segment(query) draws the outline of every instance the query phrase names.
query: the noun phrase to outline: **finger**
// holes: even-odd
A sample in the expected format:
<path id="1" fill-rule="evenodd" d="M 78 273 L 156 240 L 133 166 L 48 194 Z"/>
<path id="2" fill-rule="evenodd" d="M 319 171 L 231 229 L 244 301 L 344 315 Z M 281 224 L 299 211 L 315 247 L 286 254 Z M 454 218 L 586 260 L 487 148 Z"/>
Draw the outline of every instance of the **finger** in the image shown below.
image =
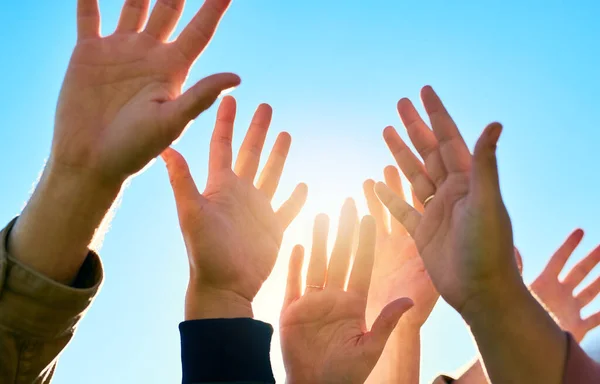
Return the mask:
<path id="1" fill-rule="evenodd" d="M 210 145 L 209 162 L 209 180 L 212 174 L 226 169 L 230 171 L 232 162 L 232 146 L 233 130 L 236 113 L 236 101 L 232 96 L 227 96 L 222 100 L 217 113 L 217 118 Z"/>
<path id="2" fill-rule="evenodd" d="M 574 251 L 581 242 L 585 232 L 581 229 L 577 229 L 571 233 L 564 242 L 553 255 L 548 263 L 544 269 L 543 274 L 550 274 L 554 276 L 558 276 L 564 267 L 570 257 Z"/>
<path id="3" fill-rule="evenodd" d="M 248 131 L 240 148 L 234 169 L 235 173 L 241 178 L 253 183 L 257 172 L 262 152 L 272 116 L 272 108 L 267 104 L 262 104 L 257 108 Z"/>
<path id="4" fill-rule="evenodd" d="M 411 191 L 412 205 L 415 210 L 421 214 L 423 213 L 425 209 L 422 202 L 420 201 L 413 188 L 411 188 Z"/>
<path id="5" fill-rule="evenodd" d="M 440 152 L 438 142 L 434 134 L 420 116 L 411 101 L 405 98 L 399 101 L 397 107 L 399 114 L 413 144 L 423 160 L 429 176 L 438 188 L 446 178 L 447 174 Z"/>
<path id="6" fill-rule="evenodd" d="M 286 289 L 283 307 L 284 310 L 292 303 L 301 297 L 302 293 L 302 283 L 301 279 L 304 256 L 304 248 L 297 244 L 293 249 L 290 259 L 288 273 Z"/>
<path id="7" fill-rule="evenodd" d="M 367 351 L 366 355 L 376 359 L 378 359 L 386 344 L 388 339 L 398 323 L 402 315 L 415 305 L 412 300 L 408 298 L 400 298 L 386 305 L 372 325 L 370 332 L 365 335 L 364 346 Z"/>
<path id="8" fill-rule="evenodd" d="M 178 22 L 183 11 L 185 0 L 157 0 L 157 1 L 151 14 L 144 32 L 160 41 L 165 41 L 169 38 Z"/>
<path id="9" fill-rule="evenodd" d="M 161 105 L 166 133 L 172 141 L 178 138 L 189 123 L 204 111 L 211 107 L 216 100 L 223 92 L 240 84 L 240 80 L 237 75 L 228 73 L 212 75 L 201 80 L 176 99 L 162 104 Z"/>
<path id="10" fill-rule="evenodd" d="M 487 126 L 477 142 L 474 152 L 473 159 L 473 167 L 471 171 L 471 189 L 473 197 L 481 202 L 487 202 L 491 199 L 501 199 L 496 156 L 496 145 L 502 131 L 502 126 L 498 123 L 492 123 Z"/>
<path id="11" fill-rule="evenodd" d="M 179 49 L 188 60 L 193 61 L 199 56 L 209 43 L 215 32 L 219 22 L 229 6 L 231 0 L 206 0 L 200 9 L 191 21 L 185 28 L 175 42 L 175 46 Z"/>
<path id="12" fill-rule="evenodd" d="M 281 226 L 285 230 L 290 225 L 297 216 L 304 205 L 306 201 L 308 192 L 308 188 L 306 184 L 300 182 L 296 187 L 289 199 L 285 202 L 282 205 L 276 213 L 277 219 Z"/>
<path id="13" fill-rule="evenodd" d="M 389 233 L 388 226 L 388 218 L 387 213 L 383 205 L 375 193 L 374 189 L 375 185 L 375 181 L 368 179 L 363 184 L 363 190 L 366 200 L 368 208 L 370 214 L 374 219 L 376 224 L 377 232 L 379 236 L 383 235 L 387 235 Z"/>
<path id="14" fill-rule="evenodd" d="M 600 277 L 583 289 L 576 297 L 582 308 L 587 305 L 591 302 L 597 297 L 600 292 Z"/>
<path id="15" fill-rule="evenodd" d="M 83 39 L 100 37 L 100 12 L 97 0 L 78 0 L 77 5 L 77 21 L 78 39 Z"/>
<path id="16" fill-rule="evenodd" d="M 177 151 L 171 148 L 167 148 L 161 155 L 166 164 L 171 186 L 173 191 L 178 208 L 184 207 L 186 202 L 197 202 L 199 198 L 204 201 L 203 197 L 198 190 L 190 172 L 188 165 L 184 157 Z"/>
<path id="17" fill-rule="evenodd" d="M 286 132 L 281 132 L 278 136 L 266 164 L 261 173 L 256 187 L 263 192 L 271 201 L 277 189 L 291 145 L 291 136 Z"/>
<path id="18" fill-rule="evenodd" d="M 600 312 L 598 312 L 584 319 L 584 323 L 586 328 L 588 332 L 594 329 L 600 325 Z"/>
<path id="19" fill-rule="evenodd" d="M 393 127 L 387 127 L 384 131 L 384 138 L 398 165 L 411 184 L 420 200 L 423 201 L 435 193 L 435 186 L 429 177 L 424 166 L 408 147 Z"/>
<path id="20" fill-rule="evenodd" d="M 325 283 L 327 271 L 327 244 L 329 228 L 329 219 L 327 215 L 323 214 L 319 214 L 314 221 L 313 233 L 311 255 L 307 273 L 306 286 L 307 284 L 307 291 L 316 289 L 315 287 L 323 287 Z"/>
<path id="21" fill-rule="evenodd" d="M 354 231 L 356 223 L 355 218 L 357 214 L 355 203 L 352 199 L 347 199 L 344 204 L 341 212 L 336 240 L 331 256 L 327 273 L 326 288 L 344 289 L 346 284 L 350 262 Z"/>
<path id="22" fill-rule="evenodd" d="M 405 200 L 404 192 L 401 179 L 398 171 L 396 167 L 392 166 L 389 166 L 384 169 L 384 177 L 386 185 L 399 197 L 404 200 Z M 391 222 L 391 231 L 394 236 L 401 236 L 406 234 L 406 230 L 402 224 L 399 221 L 392 217 Z"/>
<path id="23" fill-rule="evenodd" d="M 365 216 L 362 220 L 360 225 L 359 242 L 350 278 L 348 284 L 348 292 L 353 292 L 367 300 L 374 261 L 376 238 L 376 226 L 375 219 L 371 216 Z"/>
<path id="24" fill-rule="evenodd" d="M 576 264 L 573 268 L 567 275 L 564 280 L 564 284 L 573 289 L 581 283 L 600 261 L 600 246 L 595 249 L 587 256 L 582 260 Z"/>
<path id="25" fill-rule="evenodd" d="M 515 247 L 514 248 L 514 252 L 517 266 L 522 277 L 523 269 L 523 262 L 522 257 L 519 250 Z"/>
<path id="26" fill-rule="evenodd" d="M 150 1 L 148 0 L 127 0 L 124 4 L 116 30 L 119 33 L 132 33 L 139 32 L 142 30 L 148 16 L 149 5 Z"/>
<path id="27" fill-rule="evenodd" d="M 445 168 L 449 172 L 465 172 L 469 170 L 471 165 L 471 154 L 458 128 L 449 114 L 438 96 L 430 86 L 427 86 L 422 89 L 421 96 L 424 106 L 430 118 L 432 128 L 439 145 L 439 149 Z"/>
<path id="28" fill-rule="evenodd" d="M 401 223 L 411 236 L 414 236 L 417 227 L 420 221 L 421 215 L 411 206 L 405 201 L 396 195 L 383 183 L 377 183 L 375 190 L 381 201 L 388 209 L 393 217 Z"/>

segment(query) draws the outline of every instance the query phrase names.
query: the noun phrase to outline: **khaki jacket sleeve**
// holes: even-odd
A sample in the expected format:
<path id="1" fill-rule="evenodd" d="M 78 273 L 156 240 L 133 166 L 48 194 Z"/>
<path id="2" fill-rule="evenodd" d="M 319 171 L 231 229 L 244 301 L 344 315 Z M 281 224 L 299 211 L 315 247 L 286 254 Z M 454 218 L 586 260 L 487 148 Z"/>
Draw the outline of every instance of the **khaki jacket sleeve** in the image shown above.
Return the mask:
<path id="1" fill-rule="evenodd" d="M 95 253 L 90 252 L 81 268 L 75 281 L 72 286 L 66 286 L 55 282 L 16 261 L 8 254 L 7 247 L 8 235 L 16 219 L 0 232 L 0 383 L 29 384 L 49 383 L 52 378 L 59 355 L 71 339 L 78 323 L 96 295 L 103 279 L 103 269 L 99 258 Z"/>

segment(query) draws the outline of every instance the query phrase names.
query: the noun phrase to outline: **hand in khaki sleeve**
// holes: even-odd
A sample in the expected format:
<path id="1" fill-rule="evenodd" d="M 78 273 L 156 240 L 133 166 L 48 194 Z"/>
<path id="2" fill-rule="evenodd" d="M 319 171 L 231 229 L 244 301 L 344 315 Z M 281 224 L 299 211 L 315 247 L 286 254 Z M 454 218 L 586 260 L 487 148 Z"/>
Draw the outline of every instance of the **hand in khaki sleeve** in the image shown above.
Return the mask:
<path id="1" fill-rule="evenodd" d="M 389 127 L 384 132 L 384 138 L 403 172 L 409 180 L 419 200 L 427 205 L 422 215 L 382 183 L 377 184 L 376 192 L 393 216 L 401 222 L 414 240 L 433 284 L 444 299 L 461 314 L 470 326 L 492 382 L 497 383 L 560 383 L 566 355 L 566 338 L 557 325 L 531 295 L 521 280 L 514 255 L 511 221 L 501 197 L 495 151 L 502 128 L 499 123 L 492 123 L 484 130 L 471 154 L 456 125 L 431 87 L 424 87 L 421 95 L 432 129 L 427 126 L 410 101 L 404 99 L 399 102 L 398 109 L 409 136 L 424 162 L 414 155 L 393 128 Z"/>
<path id="2" fill-rule="evenodd" d="M 327 242 L 329 222 L 327 216 L 319 215 L 315 220 L 312 249 L 306 282 L 306 291 L 302 294 L 301 274 L 303 262 L 303 249 L 296 246 L 291 257 L 286 294 L 280 321 L 281 344 L 288 383 L 363 383 L 375 365 L 391 333 L 402 315 L 413 305 L 408 298 L 394 300 L 383 309 L 369 331 L 364 318 L 374 258 L 376 229 L 373 217 L 366 216 L 360 225 L 359 242 L 349 279 L 347 279 L 350 266 L 353 241 L 357 219 L 356 209 L 353 200 L 347 200 L 342 210 L 336 241 L 327 267 Z"/>
<path id="3" fill-rule="evenodd" d="M 235 99 L 228 95 L 222 101 L 217 114 L 217 119 L 210 146 L 209 168 L 208 179 L 204 192 L 199 192 L 191 176 L 186 162 L 180 154 L 171 148 L 163 153 L 175 197 L 180 224 L 187 250 L 190 267 L 190 278 L 186 301 L 186 319 L 253 317 L 251 303 L 274 266 L 280 247 L 284 231 L 297 215 L 306 200 L 307 188 L 305 184 L 299 184 L 289 199 L 275 213 L 271 206 L 271 200 L 277 188 L 291 142 L 289 134 L 281 133 L 276 140 L 273 150 L 255 187 L 254 182 L 272 114 L 271 106 L 264 104 L 258 107 L 237 158 L 235 166 L 232 170 L 232 138 L 236 107 Z"/>
<path id="4" fill-rule="evenodd" d="M 193 63 L 208 44 L 231 0 L 206 0 L 196 15 L 175 40 L 167 42 L 183 11 L 184 0 L 158 0 L 148 19 L 150 0 L 126 0 L 115 33 L 105 37 L 100 36 L 100 14 L 97 0 L 77 0 L 78 39 L 70 61 L 58 101 L 51 153 L 39 184 L 13 231 L 9 242 L 11 254 L 31 267 L 59 282 L 71 283 L 87 253 L 87 248 L 94 236 L 102 236 L 101 231 L 96 231 L 119 192 L 124 181 L 143 168 L 179 137 L 189 122 L 212 105 L 222 91 L 238 85 L 241 80 L 235 75 L 226 73 L 205 77 L 182 94 L 182 87 Z"/>

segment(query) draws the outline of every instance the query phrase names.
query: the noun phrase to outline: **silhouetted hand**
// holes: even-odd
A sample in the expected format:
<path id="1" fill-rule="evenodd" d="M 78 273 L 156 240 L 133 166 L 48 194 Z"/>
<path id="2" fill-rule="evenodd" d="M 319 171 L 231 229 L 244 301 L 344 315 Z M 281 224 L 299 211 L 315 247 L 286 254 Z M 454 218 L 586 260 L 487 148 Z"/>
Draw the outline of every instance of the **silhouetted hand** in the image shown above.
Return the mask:
<path id="1" fill-rule="evenodd" d="M 301 183 L 277 212 L 272 209 L 271 200 L 277 188 L 291 142 L 291 137 L 286 133 L 280 134 L 256 186 L 254 182 L 272 113 L 271 106 L 264 104 L 258 107 L 237 158 L 235 166 L 232 170 L 232 138 L 236 107 L 235 99 L 227 95 L 220 105 L 210 147 L 208 182 L 203 193 L 199 192 L 183 157 L 173 149 L 166 150 L 162 156 L 166 162 L 176 202 L 180 224 L 188 253 L 191 274 L 186 305 L 186 319 L 218 317 L 252 317 L 250 304 L 274 266 L 280 247 L 284 231 L 297 215 L 306 200 L 307 186 Z"/>
<path id="2" fill-rule="evenodd" d="M 108 37 L 100 37 L 100 18 L 97 0 L 78 0 L 78 40 L 70 62 L 60 95 L 57 111 L 55 131 L 49 165 L 83 173 L 106 183 L 119 183 L 129 176 L 139 171 L 171 144 L 191 121 L 213 104 L 222 91 L 239 84 L 239 78 L 232 74 L 219 74 L 204 78 L 181 95 L 181 91 L 191 66 L 207 45 L 231 0 L 207 0 L 190 23 L 173 42 L 166 43 L 183 12 L 184 0 L 158 0 L 146 24 L 149 0 L 126 0 L 116 31 Z"/>
<path id="3" fill-rule="evenodd" d="M 375 254 L 375 259 L 367 309 L 367 318 L 369 322 L 373 321 L 381 309 L 392 300 L 398 297 L 409 297 L 414 303 L 414 307 L 402 317 L 402 323 L 416 329 L 422 326 L 430 314 L 439 296 L 429 277 L 414 241 L 399 221 L 392 217 L 391 221 L 384 207 L 376 195 L 374 190 L 375 182 L 368 179 L 363 186 L 365 196 L 370 213 L 375 219 L 377 226 L 377 238 Z M 397 168 L 390 166 L 385 168 L 384 172 L 386 184 L 399 196 L 404 197 L 401 181 Z M 417 211 L 422 212 L 423 208 L 421 203 L 413 193 L 413 206 Z"/>
<path id="4" fill-rule="evenodd" d="M 432 195 L 422 215 L 381 182 L 377 184 L 376 191 L 381 200 L 389 209 L 392 215 L 402 223 L 414 240 L 430 277 L 438 291 L 460 314 L 470 302 L 484 296 L 488 298 L 497 291 L 512 283 L 522 284 L 514 256 L 511 222 L 501 197 L 496 164 L 495 149 L 502 127 L 497 123 L 489 124 L 479 139 L 472 157 L 458 129 L 438 97 L 430 87 L 425 87 L 422 92 L 423 103 L 430 118 L 433 131 L 429 129 L 409 100 L 403 99 L 397 104 L 400 115 L 416 148 L 424 160 L 425 165 L 413 154 L 393 128 L 386 128 L 384 138 L 402 170 L 411 183 L 417 197 L 424 203 Z"/>
<path id="5" fill-rule="evenodd" d="M 308 271 L 306 292 L 302 295 L 301 273 L 303 262 L 303 248 L 298 246 L 294 249 L 291 259 L 285 300 L 281 315 L 280 328 L 281 342 L 288 383 L 363 383 L 379 359 L 388 338 L 402 315 L 412 306 L 412 302 L 406 298 L 396 300 L 385 306 L 369 332 L 366 325 L 365 311 L 374 258 L 376 229 L 374 219 L 368 216 L 363 219 L 360 228 L 359 243 L 350 278 L 346 287 L 357 215 L 353 200 L 348 200 L 343 207 L 336 242 L 327 268 L 327 254 L 328 218 L 324 215 L 318 216 L 315 223 L 311 258 Z"/>
<path id="6" fill-rule="evenodd" d="M 594 299 L 600 292 L 600 278 L 596 278 L 596 280 L 575 295 L 574 291 L 600 261 L 600 247 L 596 248 L 586 257 L 575 265 L 563 280 L 559 280 L 558 276 L 571 255 L 582 239 L 583 231 L 579 229 L 574 231 L 554 254 L 543 271 L 530 286 L 531 290 L 544 305 L 563 329 L 571 333 L 579 343 L 589 331 L 600 325 L 600 311 L 586 318 L 582 318 L 580 311 Z"/>

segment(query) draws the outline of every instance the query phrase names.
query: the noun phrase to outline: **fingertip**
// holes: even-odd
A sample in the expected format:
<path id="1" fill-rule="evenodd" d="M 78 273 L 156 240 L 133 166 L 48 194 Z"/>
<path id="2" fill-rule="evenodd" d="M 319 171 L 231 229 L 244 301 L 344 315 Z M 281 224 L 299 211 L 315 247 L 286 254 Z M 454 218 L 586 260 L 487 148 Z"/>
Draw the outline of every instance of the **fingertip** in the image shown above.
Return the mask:
<path id="1" fill-rule="evenodd" d="M 374 190 L 375 185 L 375 181 L 371 179 L 368 179 L 363 182 L 363 188 L 365 192 L 370 192 Z"/>
<path id="2" fill-rule="evenodd" d="M 278 140 L 280 140 L 285 144 L 288 146 L 290 145 L 292 141 L 292 137 L 291 134 L 285 131 L 278 133 Z"/>
<path id="3" fill-rule="evenodd" d="M 306 200 L 308 193 L 308 185 L 305 183 L 300 183 L 296 186 L 296 190 L 299 195 L 302 196 L 303 200 Z"/>
<path id="4" fill-rule="evenodd" d="M 376 229 L 376 223 L 375 218 L 371 215 L 366 215 L 362 218 L 361 223 L 361 230 L 375 231 Z"/>
<path id="5" fill-rule="evenodd" d="M 399 177 L 399 173 L 397 167 L 396 167 L 392 165 L 389 165 L 384 168 L 384 177 L 386 177 L 388 179 L 394 179 Z"/>
<path id="6" fill-rule="evenodd" d="M 329 218 L 327 214 L 321 213 L 315 217 L 315 226 L 324 227 L 329 227 Z"/>
<path id="7" fill-rule="evenodd" d="M 397 133 L 394 127 L 392 126 L 387 126 L 383 131 L 383 136 L 386 140 L 390 138 L 395 136 Z"/>

